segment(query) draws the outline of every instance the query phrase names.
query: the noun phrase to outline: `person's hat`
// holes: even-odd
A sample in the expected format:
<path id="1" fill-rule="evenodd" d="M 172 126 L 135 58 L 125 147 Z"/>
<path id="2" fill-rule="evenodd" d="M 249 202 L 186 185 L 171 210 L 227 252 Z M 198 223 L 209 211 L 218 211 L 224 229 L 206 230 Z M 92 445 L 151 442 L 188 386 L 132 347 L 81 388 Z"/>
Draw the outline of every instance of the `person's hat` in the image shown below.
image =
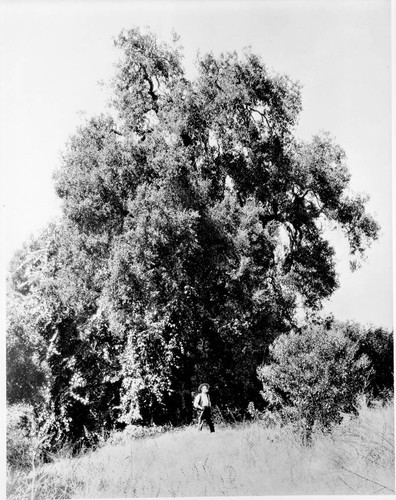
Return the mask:
<path id="1" fill-rule="evenodd" d="M 203 384 L 200 384 L 198 388 L 198 392 L 201 392 L 202 389 L 205 385 L 209 391 L 210 386 L 208 385 L 210 384 L 205 383 L 201 383 Z"/>

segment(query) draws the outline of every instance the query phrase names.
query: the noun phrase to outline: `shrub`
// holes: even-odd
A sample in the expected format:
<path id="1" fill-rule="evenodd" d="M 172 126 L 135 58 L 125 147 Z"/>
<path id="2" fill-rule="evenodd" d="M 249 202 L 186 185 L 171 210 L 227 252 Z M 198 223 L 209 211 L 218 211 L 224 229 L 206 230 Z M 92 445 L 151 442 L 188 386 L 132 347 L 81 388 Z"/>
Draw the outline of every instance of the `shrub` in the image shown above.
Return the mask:
<path id="1" fill-rule="evenodd" d="M 25 470 L 29 468 L 34 468 L 42 462 L 47 462 L 53 459 L 54 455 L 53 451 L 64 453 L 70 445 L 62 435 L 53 432 L 54 419 L 47 413 L 38 414 L 36 409 L 32 406 L 27 404 L 14 404 L 7 407 L 7 430 L 6 434 L 7 442 L 7 465 L 13 470 Z M 51 442 L 55 439 L 59 440 L 56 447 L 52 447 Z"/>
<path id="2" fill-rule="evenodd" d="M 337 321 L 336 326 L 344 330 L 347 337 L 358 344 L 358 350 L 357 355 L 365 354 L 369 359 L 371 366 L 371 371 L 366 390 L 369 401 L 380 399 L 386 401 L 393 399 L 394 371 L 394 364 L 393 333 L 381 327 L 376 328 L 371 326 L 367 327 L 363 327 L 358 324 L 349 322 L 345 323 L 338 323 Z"/>
<path id="3" fill-rule="evenodd" d="M 34 425 L 33 410 L 30 405 L 17 404 L 7 407 L 7 464 L 12 468 L 25 469 L 31 466 L 32 458 L 34 455 L 34 443 L 32 437 L 32 430 Z"/>
<path id="4" fill-rule="evenodd" d="M 262 366 L 258 369 L 259 377 L 263 384 L 262 395 L 267 404 L 269 410 L 278 415 L 283 422 L 293 422 L 299 425 L 304 438 L 309 438 L 314 426 L 324 430 L 328 429 L 335 423 L 341 423 L 343 413 L 357 413 L 357 398 L 364 388 L 368 373 L 369 361 L 365 355 L 357 356 L 358 345 L 347 337 L 340 329 L 326 330 L 325 326 L 313 325 L 305 327 L 300 333 L 295 332 L 279 336 L 270 347 L 270 364 Z"/>

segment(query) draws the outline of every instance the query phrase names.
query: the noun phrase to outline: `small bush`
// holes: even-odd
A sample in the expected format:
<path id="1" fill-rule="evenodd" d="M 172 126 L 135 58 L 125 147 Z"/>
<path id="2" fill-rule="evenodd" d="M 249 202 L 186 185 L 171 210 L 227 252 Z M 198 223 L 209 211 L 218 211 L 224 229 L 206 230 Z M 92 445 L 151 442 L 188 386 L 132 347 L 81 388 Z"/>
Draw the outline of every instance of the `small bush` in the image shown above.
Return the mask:
<path id="1" fill-rule="evenodd" d="M 28 405 L 17 404 L 7 407 L 7 465 L 12 468 L 25 469 L 31 466 L 34 453 L 34 441 L 32 435 L 34 425 L 33 408 Z"/>
<path id="2" fill-rule="evenodd" d="M 259 367 L 259 376 L 263 384 L 262 395 L 267 404 L 269 410 L 278 415 L 283 422 L 293 422 L 305 438 L 309 438 L 314 428 L 325 430 L 330 428 L 333 424 L 341 422 L 343 413 L 357 413 L 357 399 L 364 387 L 368 373 L 369 361 L 365 355 L 357 357 L 358 346 L 338 330 L 327 330 L 322 326 L 315 325 L 304 329 L 299 333 L 293 332 L 287 335 L 282 335 L 276 339 L 270 348 L 270 364 Z"/>
<path id="3" fill-rule="evenodd" d="M 50 420 L 45 427 L 40 421 L 45 417 L 42 415 L 38 418 L 36 412 L 31 405 L 20 404 L 10 405 L 7 409 L 7 464 L 10 469 L 26 470 L 28 468 L 33 468 L 43 462 L 47 462 L 53 460 L 55 453 L 64 452 L 68 447 L 68 443 L 63 439 L 59 439 L 59 444 L 53 452 L 51 450 L 51 440 L 55 438 L 48 430 L 51 424 Z"/>

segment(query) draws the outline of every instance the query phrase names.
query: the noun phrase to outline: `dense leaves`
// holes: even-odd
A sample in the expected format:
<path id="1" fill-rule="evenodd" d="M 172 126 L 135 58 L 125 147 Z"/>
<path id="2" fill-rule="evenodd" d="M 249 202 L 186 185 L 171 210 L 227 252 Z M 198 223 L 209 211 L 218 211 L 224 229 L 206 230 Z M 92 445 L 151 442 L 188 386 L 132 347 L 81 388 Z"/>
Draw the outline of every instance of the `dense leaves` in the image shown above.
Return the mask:
<path id="1" fill-rule="evenodd" d="M 342 149 L 327 135 L 315 136 L 310 143 L 298 141 L 293 133 L 301 107 L 300 87 L 288 77 L 270 73 L 259 57 L 251 53 L 207 54 L 198 60 L 198 77 L 193 81 L 186 80 L 176 39 L 169 45 L 158 41 L 154 34 L 133 29 L 122 33 L 115 42 L 122 54 L 112 85 L 112 112 L 86 121 L 71 137 L 55 177 L 57 191 L 63 202 L 63 220 L 49 232 L 39 283 L 34 292 L 44 311 L 34 324 L 46 344 L 46 359 L 51 372 L 48 384 L 48 399 L 53 417 L 74 440 L 116 422 L 173 423 L 191 420 L 191 394 L 203 378 L 211 384 L 213 403 L 243 410 L 249 401 L 260 402 L 256 367 L 261 364 L 267 347 L 280 333 L 289 331 L 294 324 L 297 305 L 315 309 L 337 288 L 333 249 L 325 237 L 326 223 L 340 225 L 347 235 L 353 256 L 358 257 L 377 235 L 378 225 L 364 210 L 364 199 L 349 192 L 349 175 Z"/>
<path id="2" fill-rule="evenodd" d="M 371 372 L 366 381 L 365 391 L 370 401 L 380 398 L 384 400 L 392 399 L 394 391 L 394 340 L 393 333 L 383 328 L 370 326 L 366 327 L 362 327 L 357 324 L 351 322 L 344 324 L 335 322 L 336 327 L 340 328 L 344 331 L 346 336 L 358 345 L 358 355 L 365 355 L 370 361 Z"/>
<path id="3" fill-rule="evenodd" d="M 369 373 L 370 361 L 365 354 L 359 356 L 359 345 L 348 338 L 340 327 L 329 329 L 322 325 L 311 325 L 301 331 L 279 336 L 270 347 L 270 363 L 259 368 L 259 376 L 263 384 L 262 395 L 270 411 L 279 415 L 284 422 L 296 422 L 302 428 L 304 437 L 308 439 L 315 423 L 320 429 L 328 429 L 335 423 L 340 423 L 343 413 L 357 413 L 357 399 L 364 391 Z"/>
<path id="4" fill-rule="evenodd" d="M 15 254 L 10 266 L 7 282 L 7 327 L 6 350 L 7 396 L 7 403 L 11 404 L 18 403 L 37 403 L 42 400 L 42 391 L 47 374 L 47 368 L 43 362 L 45 355 L 45 344 L 36 327 L 37 321 L 41 314 L 43 305 L 34 292 L 40 279 L 41 268 L 46 257 L 45 250 L 37 240 L 31 239 Z"/>

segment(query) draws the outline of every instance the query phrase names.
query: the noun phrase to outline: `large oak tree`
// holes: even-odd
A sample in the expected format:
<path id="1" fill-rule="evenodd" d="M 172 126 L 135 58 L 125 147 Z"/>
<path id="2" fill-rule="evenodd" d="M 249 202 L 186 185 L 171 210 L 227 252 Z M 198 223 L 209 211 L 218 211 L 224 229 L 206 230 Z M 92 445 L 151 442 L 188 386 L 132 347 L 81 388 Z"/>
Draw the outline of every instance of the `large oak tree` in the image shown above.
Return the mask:
<path id="1" fill-rule="evenodd" d="M 293 326 L 297 307 L 316 309 L 336 290 L 335 252 L 325 235 L 327 224 L 339 225 L 348 239 L 353 263 L 361 256 L 371 241 L 377 237 L 378 225 L 365 210 L 365 199 L 351 194 L 344 151 L 326 134 L 316 136 L 309 142 L 299 141 L 294 132 L 301 109 L 300 85 L 288 77 L 271 73 L 258 56 L 248 51 L 244 53 L 208 54 L 198 59 L 196 79 L 188 80 L 183 69 L 181 52 L 176 39 L 170 45 L 161 42 L 151 33 L 133 29 L 122 33 L 115 42 L 122 54 L 112 85 L 112 101 L 110 113 L 89 119 L 70 139 L 56 175 L 56 189 L 63 202 L 63 222 L 47 247 L 48 256 L 43 272 L 47 279 L 40 289 L 41 300 L 47 303 L 46 320 L 40 323 L 41 332 L 51 343 L 50 365 L 53 370 L 52 401 L 57 401 L 58 413 L 76 419 L 80 410 L 62 410 L 67 393 L 71 393 L 73 372 L 78 366 L 80 400 L 71 399 L 86 409 L 82 423 L 97 419 L 97 403 L 102 409 L 106 396 L 114 407 L 113 417 L 128 422 L 179 422 L 191 419 L 191 393 L 203 379 L 212 385 L 213 401 L 221 407 L 243 411 L 249 401 L 260 401 L 256 371 L 270 342 Z M 102 372 L 113 392 L 114 403 L 101 385 L 101 365 L 109 367 Z M 67 364 L 73 359 L 69 372 L 60 369 L 60 360 Z M 73 433 L 82 434 L 82 424 Z"/>

